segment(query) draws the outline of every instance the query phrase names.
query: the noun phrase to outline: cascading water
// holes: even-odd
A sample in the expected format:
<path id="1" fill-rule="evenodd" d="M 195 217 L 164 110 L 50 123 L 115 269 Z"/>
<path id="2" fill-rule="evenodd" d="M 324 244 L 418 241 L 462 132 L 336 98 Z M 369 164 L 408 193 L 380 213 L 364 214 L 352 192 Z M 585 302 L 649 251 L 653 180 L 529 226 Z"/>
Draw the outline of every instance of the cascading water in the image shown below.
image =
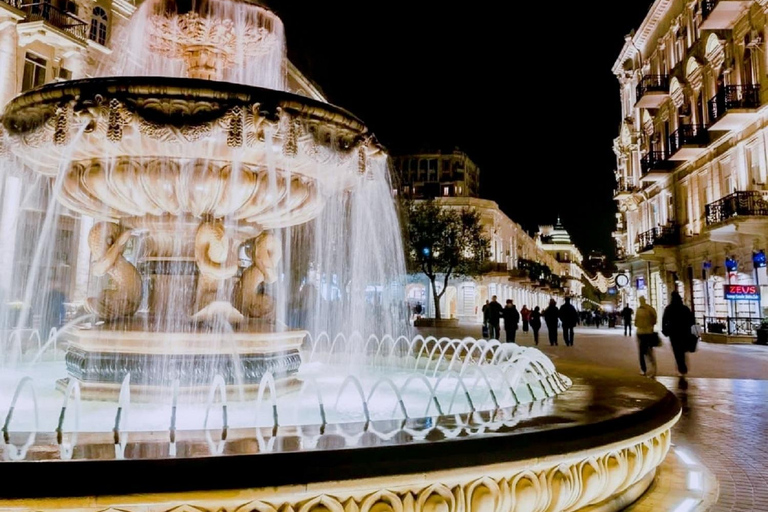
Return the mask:
<path id="1" fill-rule="evenodd" d="M 268 9 L 250 2 L 211 0 L 185 4 L 168 0 L 149 0 L 114 37 L 114 52 L 93 70 L 94 78 L 46 85 L 14 98 L 3 112 L 0 140 L 0 268 L 7 270 L 0 278 L 0 365 L 0 414 L 15 428 L 62 432 L 56 422 L 63 394 L 77 388 L 78 424 L 86 431 L 176 430 L 245 427 L 274 415 L 261 410 L 270 406 L 288 424 L 355 421 L 364 410 L 365 420 L 501 407 L 554 395 L 566 386 L 542 354 L 501 350 L 500 345 L 470 340 L 423 340 L 410 336 L 404 298 L 404 253 L 385 152 L 361 121 L 339 107 L 288 92 L 282 21 Z M 280 399 L 263 400 L 263 382 L 272 382 Z M 39 398 L 13 400 L 20 382 Z M 416 374 L 423 386 L 411 385 Z"/>

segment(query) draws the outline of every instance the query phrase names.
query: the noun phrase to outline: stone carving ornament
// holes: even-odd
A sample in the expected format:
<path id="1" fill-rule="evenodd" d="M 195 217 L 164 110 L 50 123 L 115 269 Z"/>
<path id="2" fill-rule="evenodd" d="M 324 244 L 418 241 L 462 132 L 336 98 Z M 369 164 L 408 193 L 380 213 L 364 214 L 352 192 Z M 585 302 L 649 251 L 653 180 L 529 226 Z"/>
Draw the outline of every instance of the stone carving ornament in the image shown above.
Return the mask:
<path id="1" fill-rule="evenodd" d="M 123 257 L 122 253 L 132 234 L 132 231 L 123 231 L 119 225 L 107 222 L 97 222 L 91 229 L 88 236 L 88 243 L 91 253 L 91 271 L 94 276 L 107 278 L 107 285 L 101 289 L 96 297 L 87 298 L 86 309 L 101 318 L 107 320 L 113 320 L 132 316 L 138 309 L 141 303 L 142 295 L 142 283 L 141 276 L 137 269 Z"/>
<path id="2" fill-rule="evenodd" d="M 649 484 L 655 470 L 665 457 L 670 447 L 670 429 L 676 419 L 641 439 L 630 440 L 611 447 L 599 447 L 569 458 L 567 454 L 555 457 L 409 475 L 307 486 L 297 486 L 222 492 L 194 493 L 185 502 L 183 494 L 153 495 L 153 510 L 159 512 L 446 512 L 573 512 L 594 506 L 639 486 L 641 491 Z M 89 500 L 83 502 L 81 507 L 68 507 L 67 510 L 105 512 L 110 509 Z M 130 505 L 120 505 L 124 512 L 147 511 L 147 504 L 132 501 Z"/>

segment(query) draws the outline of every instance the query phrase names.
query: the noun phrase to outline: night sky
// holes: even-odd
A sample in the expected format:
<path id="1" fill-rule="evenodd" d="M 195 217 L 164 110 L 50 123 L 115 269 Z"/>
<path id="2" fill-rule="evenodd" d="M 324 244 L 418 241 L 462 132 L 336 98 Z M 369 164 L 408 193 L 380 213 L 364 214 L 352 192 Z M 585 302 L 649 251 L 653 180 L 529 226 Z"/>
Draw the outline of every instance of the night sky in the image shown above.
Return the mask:
<path id="1" fill-rule="evenodd" d="M 289 58 L 301 71 L 319 85 L 330 101 L 361 117 L 393 155 L 424 147 L 461 148 L 481 167 L 481 196 L 498 202 L 503 211 L 531 232 L 540 224 L 554 223 L 558 214 L 585 256 L 593 248 L 612 255 L 616 205 L 612 198 L 616 161 L 610 145 L 617 135 L 621 118 L 618 83 L 611 70 L 629 31 L 639 26 L 652 3 L 648 0 L 622 0 L 618 2 L 554 2 L 492 3 L 502 9 L 485 8 L 492 2 L 360 1 L 297 2 L 293 0 L 266 1 L 285 23 Z M 598 9 L 607 3 L 610 10 Z"/>

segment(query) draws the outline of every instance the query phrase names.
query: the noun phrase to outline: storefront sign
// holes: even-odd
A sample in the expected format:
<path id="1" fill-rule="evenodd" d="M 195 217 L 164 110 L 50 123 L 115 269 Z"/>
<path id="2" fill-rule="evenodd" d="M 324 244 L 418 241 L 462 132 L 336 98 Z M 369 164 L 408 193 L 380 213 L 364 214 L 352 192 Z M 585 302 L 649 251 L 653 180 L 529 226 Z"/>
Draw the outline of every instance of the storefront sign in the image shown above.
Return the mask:
<path id="1" fill-rule="evenodd" d="M 758 286 L 754 285 L 724 285 L 724 289 L 725 299 L 730 300 L 753 301 L 760 301 L 760 294 Z"/>

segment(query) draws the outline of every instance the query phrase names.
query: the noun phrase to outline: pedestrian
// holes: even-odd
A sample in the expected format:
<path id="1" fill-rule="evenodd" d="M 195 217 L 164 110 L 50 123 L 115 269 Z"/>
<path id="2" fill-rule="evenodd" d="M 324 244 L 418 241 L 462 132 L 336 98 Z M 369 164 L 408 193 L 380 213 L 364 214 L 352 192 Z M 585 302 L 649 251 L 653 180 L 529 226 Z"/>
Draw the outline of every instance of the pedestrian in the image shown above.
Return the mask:
<path id="1" fill-rule="evenodd" d="M 684 377 L 688 373 L 687 356 L 687 352 L 691 350 L 693 342 L 693 336 L 691 329 L 695 322 L 694 316 L 690 309 L 683 303 L 681 295 L 677 291 L 673 291 L 671 295 L 671 300 L 669 305 L 665 309 L 662 318 L 662 333 L 670 339 L 677 367 L 679 377 Z"/>
<path id="2" fill-rule="evenodd" d="M 520 314 L 522 322 L 522 328 L 523 332 L 528 332 L 529 328 L 529 323 L 531 310 L 527 308 L 527 305 L 524 305 L 520 311 Z"/>
<path id="3" fill-rule="evenodd" d="M 557 346 L 558 342 L 557 338 L 558 332 L 559 310 L 554 299 L 550 299 L 548 307 L 544 310 L 543 314 L 548 331 L 549 342 L 551 346 Z"/>
<path id="4" fill-rule="evenodd" d="M 499 340 L 500 336 L 500 323 L 503 312 L 503 307 L 498 303 L 496 295 L 493 295 L 488 307 L 489 338 L 493 340 Z"/>
<path id="5" fill-rule="evenodd" d="M 623 319 L 624 331 L 624 336 L 632 336 L 632 318 L 634 314 L 634 310 L 627 304 L 623 309 L 621 313 Z"/>
<path id="6" fill-rule="evenodd" d="M 563 337 L 566 347 L 573 347 L 573 329 L 578 321 L 579 314 L 575 307 L 571 303 L 571 298 L 566 296 L 565 303 L 560 308 L 560 322 L 563 327 Z"/>
<path id="7" fill-rule="evenodd" d="M 655 377 L 657 368 L 655 356 L 653 351 L 654 347 L 659 346 L 660 340 L 657 332 L 655 332 L 655 326 L 657 322 L 657 311 L 648 303 L 643 295 L 639 299 L 640 305 L 635 315 L 635 323 L 638 342 L 639 362 L 642 375 L 650 377 Z M 646 359 L 649 364 L 646 364 Z"/>
<path id="8" fill-rule="evenodd" d="M 512 300 L 508 299 L 502 313 L 503 315 L 504 323 L 506 334 L 506 341 L 509 342 L 514 343 L 516 338 L 516 333 L 521 315 L 518 311 Z"/>
<path id="9" fill-rule="evenodd" d="M 536 306 L 530 315 L 530 325 L 533 335 L 535 345 L 538 345 L 539 341 L 539 331 L 542 325 L 541 320 L 542 315 L 539 306 Z"/>
<path id="10" fill-rule="evenodd" d="M 482 308 L 483 321 L 482 328 L 482 337 L 485 339 L 489 338 L 489 322 L 488 324 L 489 316 L 489 300 L 486 301 Z"/>

